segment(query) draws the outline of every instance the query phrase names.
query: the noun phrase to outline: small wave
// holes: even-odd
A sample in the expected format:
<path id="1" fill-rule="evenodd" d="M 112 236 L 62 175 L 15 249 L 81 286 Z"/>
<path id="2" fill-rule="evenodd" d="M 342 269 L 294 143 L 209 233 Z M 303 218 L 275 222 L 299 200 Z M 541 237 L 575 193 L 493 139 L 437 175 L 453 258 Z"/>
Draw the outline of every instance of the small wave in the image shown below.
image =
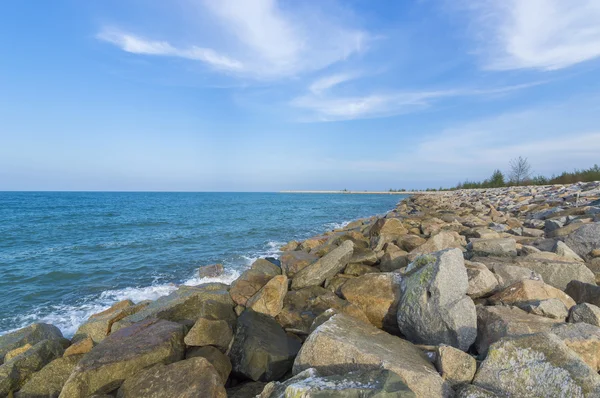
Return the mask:
<path id="1" fill-rule="evenodd" d="M 265 245 L 264 249 L 260 251 L 250 255 L 246 255 L 242 256 L 246 261 L 248 266 L 250 265 L 260 258 L 273 257 L 277 257 L 281 252 L 280 248 L 287 243 L 286 242 L 274 241 L 268 241 Z"/>
<path id="2" fill-rule="evenodd" d="M 345 221 L 340 223 L 332 222 L 324 224 L 325 228 L 328 230 L 333 230 L 340 229 L 344 228 L 352 222 L 350 221 Z"/>

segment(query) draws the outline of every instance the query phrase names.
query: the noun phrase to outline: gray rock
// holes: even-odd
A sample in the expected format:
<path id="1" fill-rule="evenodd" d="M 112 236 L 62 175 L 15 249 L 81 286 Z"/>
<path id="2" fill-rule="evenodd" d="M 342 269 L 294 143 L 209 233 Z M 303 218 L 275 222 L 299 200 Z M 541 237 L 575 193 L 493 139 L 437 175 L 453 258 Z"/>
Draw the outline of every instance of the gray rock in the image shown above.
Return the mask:
<path id="1" fill-rule="evenodd" d="M 557 336 L 550 333 L 540 333 L 536 334 L 503 339 L 491 346 L 489 354 L 482 364 L 475 377 L 473 384 L 492 391 L 502 396 L 511 396 L 527 398 L 532 397 L 594 397 L 600 395 L 600 376 L 568 348 Z"/>
<path id="2" fill-rule="evenodd" d="M 200 278 L 214 278 L 218 277 L 223 274 L 224 270 L 224 268 L 222 264 L 210 264 L 212 265 L 207 265 L 199 267 L 198 272 L 199 279 Z"/>
<path id="3" fill-rule="evenodd" d="M 246 302 L 246 307 L 254 311 L 268 315 L 275 318 L 281 311 L 283 307 L 284 298 L 288 290 L 288 279 L 286 275 L 277 275 L 268 282 L 253 296 Z"/>
<path id="4" fill-rule="evenodd" d="M 282 265 L 282 269 L 283 273 L 290 278 L 291 278 L 298 272 L 307 266 L 317 261 L 319 259 L 316 255 L 308 253 L 304 251 L 288 251 L 281 254 L 280 259 Z"/>
<path id="5" fill-rule="evenodd" d="M 40 370 L 49 363 L 55 359 L 63 355 L 64 349 L 61 341 L 56 339 L 47 339 L 33 344 L 30 348 L 6 362 L 0 366 L 0 396 L 6 396 L 12 391 L 17 390 L 28 380 L 31 375 Z"/>
<path id="6" fill-rule="evenodd" d="M 421 350 L 409 342 L 393 336 L 376 328 L 371 325 L 342 314 L 337 314 L 321 325 L 308 337 L 295 361 L 293 371 L 295 375 L 310 368 L 314 368 L 323 375 L 345 374 L 354 371 L 360 371 L 386 369 L 398 374 L 413 392 L 419 397 L 448 397 L 452 395 L 451 388 L 440 376 Z"/>
<path id="7" fill-rule="evenodd" d="M 498 286 L 498 280 L 496 277 L 484 264 L 465 261 L 465 265 L 467 272 L 469 284 L 467 294 L 472 298 L 477 298 L 485 296 L 496 290 Z"/>
<path id="8" fill-rule="evenodd" d="M 524 280 L 534 280 L 543 281 L 541 275 L 527 268 L 508 264 L 493 264 L 492 269 L 498 280 L 498 289 L 502 290 L 517 282 Z"/>
<path id="9" fill-rule="evenodd" d="M 581 226 L 574 232 L 567 236 L 565 243 L 577 254 L 584 259 L 589 260 L 590 258 L 589 253 L 595 249 L 600 249 L 600 222 L 595 222 Z"/>
<path id="10" fill-rule="evenodd" d="M 340 246 L 333 250 L 322 258 L 299 271 L 294 277 L 292 283 L 292 289 L 299 289 L 310 286 L 316 286 L 320 285 L 327 279 L 342 271 L 349 261 L 353 254 L 354 249 L 354 245 L 352 241 L 348 240 L 343 242 Z"/>
<path id="11" fill-rule="evenodd" d="M 95 394 L 107 393 L 119 388 L 123 381 L 145 368 L 160 363 L 166 364 L 181 360 L 184 356 L 184 327 L 178 323 L 157 319 L 148 319 L 113 333 L 96 346 L 80 361 L 67 381 L 61 393 L 59 398 L 83 397 Z"/>
<path id="12" fill-rule="evenodd" d="M 569 282 L 564 292 L 574 299 L 577 304 L 586 303 L 592 304 L 596 306 L 600 306 L 600 286 L 590 283 L 586 283 L 576 280 L 572 280 L 574 281 Z"/>
<path id="13" fill-rule="evenodd" d="M 470 384 L 462 384 L 455 389 L 456 393 L 455 398 L 498 398 L 501 396 L 488 390 L 481 387 Z"/>
<path id="14" fill-rule="evenodd" d="M 57 358 L 45 366 L 39 371 L 33 374 L 22 388 L 15 394 L 15 398 L 19 398 L 58 397 L 64 385 L 77 364 L 83 356 L 83 354 Z"/>
<path id="15" fill-rule="evenodd" d="M 544 229 L 546 233 L 550 233 L 553 231 L 563 227 L 564 225 L 565 224 L 561 221 L 556 219 L 546 219 L 544 225 Z"/>
<path id="16" fill-rule="evenodd" d="M 480 256 L 484 257 L 488 256 L 507 257 L 513 257 L 517 256 L 516 243 L 515 239 L 509 238 L 499 238 L 497 239 L 472 239 L 467 247 L 472 256 Z"/>
<path id="17" fill-rule="evenodd" d="M 593 272 L 582 263 L 573 261 L 556 261 L 551 259 L 537 258 L 529 260 L 527 259 L 517 261 L 516 264 L 536 272 L 542 276 L 544 282 L 561 290 L 565 290 L 569 282 L 573 280 L 589 283 L 595 283 L 595 276 Z"/>
<path id="18" fill-rule="evenodd" d="M 553 249 L 553 252 L 560 256 L 570 260 L 578 261 L 582 262 L 585 261 L 563 242 L 561 241 L 557 241 Z"/>
<path id="19" fill-rule="evenodd" d="M 533 301 L 519 305 L 517 306 L 520 308 L 531 314 L 542 316 L 563 321 L 566 319 L 569 313 L 569 310 L 565 304 L 559 299 L 555 298 L 550 298 L 552 299 L 548 299 Z"/>
<path id="20" fill-rule="evenodd" d="M 247 310 L 238 318 L 237 328 L 232 346 L 229 355 L 235 373 L 255 381 L 270 381 L 279 379 L 290 370 L 301 345 L 300 341 L 287 335 L 278 323 L 271 317 Z"/>
<path id="21" fill-rule="evenodd" d="M 426 344 L 446 344 L 466 351 L 475 340 L 477 333 L 476 314 L 474 302 L 466 295 L 469 283 L 462 253 L 459 249 L 450 249 L 419 257 L 407 267 L 407 272 L 402 280 L 402 295 L 399 303 L 397 318 L 399 328 L 402 334 L 415 343 Z"/>
<path id="22" fill-rule="evenodd" d="M 568 324 L 558 324 L 552 327 L 551 332 L 556 335 L 574 352 L 593 369 L 597 372 L 600 370 L 600 328 L 586 323 L 570 323 Z"/>
<path id="23" fill-rule="evenodd" d="M 568 319 L 568 322 L 573 323 L 577 323 L 582 322 L 590 324 L 596 326 L 600 326 L 600 308 L 595 305 L 584 302 L 575 306 L 571 308 Z"/>
<path id="24" fill-rule="evenodd" d="M 259 398 L 286 398 L 299 397 L 308 398 L 331 397 L 344 398 L 367 397 L 412 398 L 417 397 L 405 384 L 400 376 L 387 370 L 375 370 L 360 372 L 352 372 L 342 375 L 321 376 L 316 369 L 309 369 L 282 383 L 274 382 L 268 385 L 262 393 Z"/>
<path id="25" fill-rule="evenodd" d="M 126 379 L 118 391 L 117 398 L 157 398 L 170 397 L 193 398 L 197 397 L 216 398 L 228 398 L 220 376 L 212 365 L 206 358 L 197 357 L 169 364 L 158 364 L 152 367 L 145 369 Z"/>
<path id="26" fill-rule="evenodd" d="M 442 377 L 452 385 L 456 385 L 464 383 L 471 383 L 475 374 L 477 367 L 476 360 L 470 355 L 453 347 L 443 345 L 438 347 L 435 361 L 435 365 Z"/>
<path id="27" fill-rule="evenodd" d="M 228 398 L 254 398 L 260 395 L 264 389 L 267 384 L 266 382 L 248 382 L 241 384 L 234 387 L 227 388 L 227 394 Z"/>
<path id="28" fill-rule="evenodd" d="M 8 352 L 23 346 L 27 344 L 34 345 L 44 340 L 59 340 L 63 339 L 63 336 L 59 329 L 53 325 L 41 323 L 35 323 L 19 330 L 0 336 L 0 366 L 4 361 L 4 357 Z"/>

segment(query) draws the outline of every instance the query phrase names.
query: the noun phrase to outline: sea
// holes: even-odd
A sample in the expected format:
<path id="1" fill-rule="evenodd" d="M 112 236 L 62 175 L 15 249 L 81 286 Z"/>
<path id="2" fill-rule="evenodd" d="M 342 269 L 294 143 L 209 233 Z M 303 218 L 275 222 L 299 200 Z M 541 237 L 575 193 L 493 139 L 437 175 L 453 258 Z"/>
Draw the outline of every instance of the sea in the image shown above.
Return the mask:
<path id="1" fill-rule="evenodd" d="M 89 316 L 125 299 L 137 302 L 148 299 L 154 300 L 175 290 L 179 284 L 192 285 L 215 281 L 229 283 L 235 279 L 257 259 L 278 255 L 280 247 L 288 241 L 304 239 L 345 225 L 354 219 L 383 214 L 393 209 L 402 195 L 257 193 L 61 192 L 0 192 L 0 335 L 37 322 L 51 323 L 60 328 L 65 336 L 70 337 Z M 222 262 L 226 271 L 220 278 L 198 278 L 197 273 L 198 266 Z"/>

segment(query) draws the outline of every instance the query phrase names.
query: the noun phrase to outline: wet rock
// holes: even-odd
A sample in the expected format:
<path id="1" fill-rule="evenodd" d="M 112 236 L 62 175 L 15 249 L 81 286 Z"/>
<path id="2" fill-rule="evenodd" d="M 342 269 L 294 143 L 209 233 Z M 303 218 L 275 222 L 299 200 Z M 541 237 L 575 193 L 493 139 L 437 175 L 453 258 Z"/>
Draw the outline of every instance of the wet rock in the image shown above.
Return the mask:
<path id="1" fill-rule="evenodd" d="M 477 332 L 475 305 L 471 299 L 466 295 L 468 288 L 468 278 L 462 253 L 459 249 L 451 249 L 420 257 L 410 264 L 405 275 L 402 279 L 402 295 L 399 303 L 397 317 L 399 328 L 402 334 L 415 343 L 424 344 L 447 344 L 466 351 L 475 340 Z"/>
<path id="2" fill-rule="evenodd" d="M 281 311 L 283 307 L 283 301 L 288 289 L 288 278 L 284 275 L 279 275 L 274 277 L 268 282 L 253 296 L 246 302 L 246 307 L 254 311 L 268 315 L 275 318 Z"/>
<path id="3" fill-rule="evenodd" d="M 477 327 L 478 331 L 476 343 L 477 352 L 482 355 L 486 355 L 490 345 L 499 340 L 505 337 L 522 335 L 548 331 L 556 324 L 561 322 L 560 321 L 540 316 L 532 315 L 516 307 L 494 306 L 477 306 Z"/>
<path id="4" fill-rule="evenodd" d="M 576 355 L 555 335 L 548 333 L 534 334 L 505 339 L 493 344 L 487 357 L 483 362 L 472 384 L 488 389 L 502 396 L 529 397 L 591 397 L 600 395 L 600 376 Z"/>
<path id="5" fill-rule="evenodd" d="M 173 397 L 190 398 L 195 397 L 218 398 L 226 398 L 227 395 L 221 379 L 216 370 L 206 358 L 197 357 L 169 364 L 158 364 L 150 368 L 139 371 L 135 375 L 128 377 L 118 391 L 117 398 L 154 398 Z"/>
<path id="6" fill-rule="evenodd" d="M 237 328 L 229 356 L 233 366 L 234 373 L 255 381 L 270 381 L 279 379 L 290 370 L 301 345 L 299 341 L 287 335 L 278 323 L 270 317 L 247 309 L 238 319 Z"/>
<path id="7" fill-rule="evenodd" d="M 361 308 L 372 324 L 377 327 L 393 333 L 398 333 L 398 327 L 396 318 L 398 305 L 401 296 L 400 275 L 393 273 L 380 273 L 376 274 L 369 274 L 347 281 L 341 288 L 342 297 Z"/>
<path id="8" fill-rule="evenodd" d="M 33 374 L 20 390 L 15 394 L 15 398 L 28 398 L 51 397 L 58 397 L 64 385 L 75 367 L 84 355 L 80 354 L 61 358 L 57 358 L 45 366 L 39 371 Z"/>
<path id="9" fill-rule="evenodd" d="M 176 323 L 160 319 L 149 319 L 112 333 L 82 358 L 67 381 L 60 395 L 61 398 L 79 397 L 107 393 L 116 389 L 127 379 L 146 367 L 160 363 L 166 364 L 181 360 L 184 356 L 184 327 Z"/>
<path id="10" fill-rule="evenodd" d="M 210 264 L 212 265 L 207 265 L 199 267 L 198 272 L 199 279 L 200 278 L 214 278 L 218 277 L 222 275 L 224 271 L 224 268 L 222 264 Z"/>
<path id="11" fill-rule="evenodd" d="M 305 287 L 321 285 L 325 280 L 332 277 L 343 270 L 348 263 L 353 254 L 354 248 L 352 241 L 347 240 L 338 247 L 322 258 L 299 271 L 294 277 L 292 283 L 292 288 L 297 290 Z"/>
<path id="12" fill-rule="evenodd" d="M 293 278 L 295 274 L 304 268 L 318 260 L 318 256 L 302 251 L 289 251 L 283 253 L 280 257 L 281 264 L 282 270 L 289 278 Z"/>
<path id="13" fill-rule="evenodd" d="M 582 322 L 596 326 L 600 326 L 600 308 L 592 304 L 586 303 L 581 303 L 571 308 L 568 319 L 568 322 L 573 323 L 577 323 Z"/>
<path id="14" fill-rule="evenodd" d="M 448 384 L 444 382 L 433 366 L 419 349 L 409 342 L 393 336 L 376 328 L 371 325 L 342 314 L 337 314 L 317 328 L 306 340 L 294 363 L 293 373 L 296 375 L 310 368 L 314 368 L 324 375 L 346 374 L 347 372 L 386 369 L 399 375 L 417 397 L 449 397 L 452 393 Z"/>

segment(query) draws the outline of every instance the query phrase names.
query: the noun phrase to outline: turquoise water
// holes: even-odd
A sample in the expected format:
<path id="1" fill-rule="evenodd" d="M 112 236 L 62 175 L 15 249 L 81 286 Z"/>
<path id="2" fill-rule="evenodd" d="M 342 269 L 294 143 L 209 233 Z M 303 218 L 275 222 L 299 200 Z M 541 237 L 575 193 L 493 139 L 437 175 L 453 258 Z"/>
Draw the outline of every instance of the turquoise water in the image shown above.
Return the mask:
<path id="1" fill-rule="evenodd" d="M 197 266 L 219 262 L 223 263 L 228 271 L 218 281 L 230 282 L 256 258 L 277 255 L 279 246 L 290 240 L 306 238 L 340 226 L 346 222 L 357 218 L 386 213 L 402 198 L 396 195 L 289 194 L 267 193 L 96 193 L 0 192 L 0 334 L 39 321 L 53 323 L 67 335 L 72 335 L 79 324 L 93 314 L 126 297 L 134 300 L 155 299 L 174 290 L 176 284 L 196 284 L 206 282 L 195 277 Z"/>

